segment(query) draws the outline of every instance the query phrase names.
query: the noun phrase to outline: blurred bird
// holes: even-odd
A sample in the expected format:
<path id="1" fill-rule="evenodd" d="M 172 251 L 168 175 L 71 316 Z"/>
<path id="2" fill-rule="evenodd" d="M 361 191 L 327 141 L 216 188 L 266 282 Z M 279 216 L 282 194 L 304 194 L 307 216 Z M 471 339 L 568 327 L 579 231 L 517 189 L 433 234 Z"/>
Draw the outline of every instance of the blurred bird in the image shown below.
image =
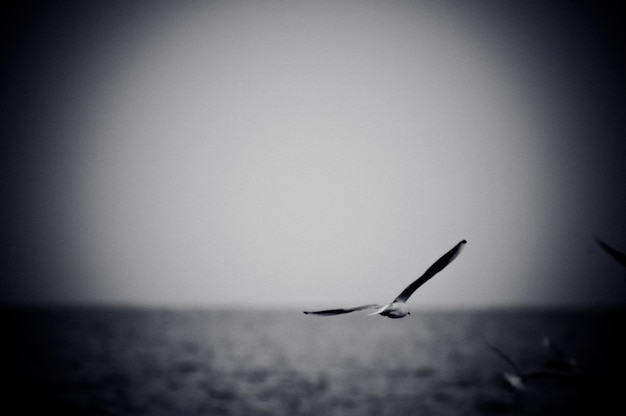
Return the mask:
<path id="1" fill-rule="evenodd" d="M 552 358 L 548 359 L 544 364 L 544 367 L 556 371 L 564 373 L 576 371 L 578 367 L 578 363 L 576 359 L 567 355 L 555 342 L 548 337 L 544 337 L 542 342 L 544 347 L 551 352 Z"/>
<path id="2" fill-rule="evenodd" d="M 528 375 L 523 373 L 521 370 L 513 360 L 499 348 L 487 341 L 487 345 L 499 356 L 511 366 L 513 373 L 509 372 L 502 372 L 503 380 L 504 378 L 505 385 L 510 392 L 524 391 L 527 389 L 526 382 Z"/>
<path id="3" fill-rule="evenodd" d="M 318 311 L 304 311 L 305 314 L 310 314 L 324 316 L 343 314 L 366 309 L 378 309 L 368 315 L 374 315 L 378 314 L 395 319 L 404 317 L 410 313 L 406 302 L 411 295 L 421 286 L 436 274 L 442 270 L 457 257 L 467 240 L 463 240 L 440 258 L 432 265 L 427 269 L 425 273 L 403 290 L 399 296 L 392 302 L 385 305 L 371 304 L 343 309 L 334 309 Z"/>
<path id="4" fill-rule="evenodd" d="M 511 366 L 513 372 L 502 372 L 503 379 L 508 390 L 514 393 L 524 391 L 528 389 L 528 383 L 530 379 L 549 378 L 567 378 L 576 375 L 577 364 L 576 360 L 568 356 L 551 340 L 546 336 L 542 342 L 544 347 L 548 348 L 555 358 L 549 360 L 544 363 L 543 367 L 537 369 L 526 371 L 522 371 L 520 367 L 505 353 L 500 349 L 487 341 L 487 345 L 498 355 Z"/>

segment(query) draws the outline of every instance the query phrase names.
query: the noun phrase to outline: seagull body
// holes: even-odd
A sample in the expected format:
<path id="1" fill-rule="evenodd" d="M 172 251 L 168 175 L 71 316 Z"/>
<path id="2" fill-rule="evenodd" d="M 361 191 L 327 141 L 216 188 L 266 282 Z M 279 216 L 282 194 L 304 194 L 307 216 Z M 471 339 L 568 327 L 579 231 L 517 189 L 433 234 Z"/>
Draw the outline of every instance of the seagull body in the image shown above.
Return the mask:
<path id="1" fill-rule="evenodd" d="M 375 315 L 379 314 L 390 318 L 395 319 L 401 318 L 409 314 L 410 314 L 408 307 L 405 302 L 395 302 L 395 301 L 387 305 L 384 305 L 374 312 L 367 315 Z"/>
<path id="2" fill-rule="evenodd" d="M 348 313 L 361 310 L 370 309 L 377 309 L 368 315 L 380 315 L 395 319 L 402 318 L 410 314 L 406 301 L 416 290 L 444 268 L 457 257 L 467 240 L 463 240 L 440 258 L 427 269 L 425 273 L 403 290 L 394 301 L 386 305 L 372 304 L 343 309 L 334 309 L 318 311 L 304 311 L 305 314 L 309 314 L 323 316 L 328 316 Z"/>

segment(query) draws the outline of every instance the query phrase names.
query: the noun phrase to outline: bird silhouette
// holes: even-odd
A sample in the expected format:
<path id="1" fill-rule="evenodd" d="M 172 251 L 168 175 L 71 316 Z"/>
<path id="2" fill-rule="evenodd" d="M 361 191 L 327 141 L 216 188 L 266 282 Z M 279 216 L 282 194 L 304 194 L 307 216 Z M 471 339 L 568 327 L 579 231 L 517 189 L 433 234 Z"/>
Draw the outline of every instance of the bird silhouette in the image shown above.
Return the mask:
<path id="1" fill-rule="evenodd" d="M 370 304 L 349 308 L 333 309 L 317 311 L 304 311 L 305 314 L 325 316 L 329 316 L 348 313 L 368 309 L 378 309 L 368 315 L 380 315 L 395 319 L 404 317 L 410 313 L 406 302 L 415 291 L 435 275 L 442 270 L 457 257 L 463 247 L 466 243 L 466 240 L 462 240 L 454 247 L 446 253 L 428 268 L 422 275 L 403 290 L 391 303 L 384 305 L 374 304 Z"/>

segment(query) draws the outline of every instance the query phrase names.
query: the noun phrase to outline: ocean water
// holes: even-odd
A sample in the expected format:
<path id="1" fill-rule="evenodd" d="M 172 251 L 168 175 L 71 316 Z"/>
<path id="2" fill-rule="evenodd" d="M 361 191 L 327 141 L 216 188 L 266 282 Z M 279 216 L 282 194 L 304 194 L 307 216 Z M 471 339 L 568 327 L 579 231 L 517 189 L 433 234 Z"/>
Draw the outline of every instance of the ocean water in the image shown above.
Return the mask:
<path id="1" fill-rule="evenodd" d="M 502 310 L 414 311 L 408 318 L 396 320 L 356 313 L 332 317 L 307 316 L 296 310 L 271 311 L 187 310 L 87 307 L 51 309 L 4 308 L 0 314 L 5 335 L 2 345 L 4 407 L 12 406 L 20 414 L 48 414 L 58 411 L 65 415 L 467 415 L 587 414 L 591 412 L 624 413 L 621 397 L 626 383 L 619 378 L 626 368 L 624 332 L 626 313 L 622 310 Z M 512 372 L 512 366 L 488 346 L 494 345 L 509 356 L 522 371 L 547 368 L 561 357 L 541 342 L 547 336 L 576 364 L 556 375 L 528 378 L 525 390 L 513 391 L 506 385 L 502 372 Z"/>

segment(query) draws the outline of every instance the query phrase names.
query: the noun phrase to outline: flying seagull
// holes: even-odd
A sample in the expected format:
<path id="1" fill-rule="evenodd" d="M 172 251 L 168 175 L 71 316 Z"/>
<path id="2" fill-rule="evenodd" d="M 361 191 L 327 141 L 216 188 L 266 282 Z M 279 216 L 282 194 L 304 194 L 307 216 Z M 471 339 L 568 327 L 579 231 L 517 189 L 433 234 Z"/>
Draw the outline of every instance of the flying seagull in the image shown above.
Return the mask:
<path id="1" fill-rule="evenodd" d="M 527 390 L 526 383 L 527 375 L 525 375 L 513 360 L 505 353 L 500 349 L 494 345 L 487 341 L 487 345 L 498 355 L 511 366 L 513 372 L 502 372 L 502 375 L 507 387 L 511 392 L 522 391 Z"/>
<path id="2" fill-rule="evenodd" d="M 545 348 L 551 352 L 552 358 L 548 359 L 544 364 L 544 367 L 555 371 L 564 372 L 573 372 L 578 368 L 578 363 L 576 359 L 567 355 L 553 340 L 548 337 L 544 337 L 542 343 Z"/>
<path id="3" fill-rule="evenodd" d="M 403 318 L 410 313 L 406 304 L 407 300 L 416 290 L 453 261 L 455 257 L 459 254 L 464 244 L 466 244 L 466 240 L 462 240 L 453 248 L 445 254 L 426 270 L 426 272 L 402 291 L 398 297 L 392 302 L 385 305 L 371 304 L 343 309 L 334 309 L 318 311 L 304 311 L 305 314 L 328 316 L 348 313 L 368 309 L 378 309 L 368 315 L 374 315 L 379 314 L 391 318 Z"/>
<path id="4" fill-rule="evenodd" d="M 486 341 L 491 350 L 493 351 L 509 364 L 513 372 L 502 372 L 503 379 L 508 390 L 515 392 L 524 391 L 528 389 L 528 383 L 530 379 L 551 378 L 564 378 L 576 376 L 577 360 L 567 356 L 550 338 L 543 338 L 543 344 L 552 354 L 556 356 L 555 360 L 549 360 L 540 368 L 533 370 L 523 371 L 506 353 L 496 346 L 491 343 Z"/>

